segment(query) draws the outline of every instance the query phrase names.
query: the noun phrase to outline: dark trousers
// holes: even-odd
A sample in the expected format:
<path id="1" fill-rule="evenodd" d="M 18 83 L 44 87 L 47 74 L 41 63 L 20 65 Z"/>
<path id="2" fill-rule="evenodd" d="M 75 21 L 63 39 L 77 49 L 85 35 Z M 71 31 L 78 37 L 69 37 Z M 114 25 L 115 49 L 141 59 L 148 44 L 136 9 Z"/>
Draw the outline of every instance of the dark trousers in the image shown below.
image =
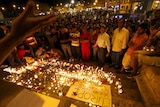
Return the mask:
<path id="1" fill-rule="evenodd" d="M 99 66 L 102 67 L 105 65 L 106 57 L 105 56 L 107 52 L 107 49 L 105 48 L 98 48 L 97 53 L 98 60 L 99 62 Z"/>
<path id="2" fill-rule="evenodd" d="M 71 46 L 71 49 L 73 57 L 77 59 L 78 60 L 82 59 L 81 58 L 81 51 L 80 46 Z"/>
<path id="3" fill-rule="evenodd" d="M 112 50 L 111 57 L 112 63 L 115 64 L 116 67 L 121 67 L 122 63 L 122 60 L 123 56 L 119 54 L 121 53 L 119 52 L 113 52 Z"/>

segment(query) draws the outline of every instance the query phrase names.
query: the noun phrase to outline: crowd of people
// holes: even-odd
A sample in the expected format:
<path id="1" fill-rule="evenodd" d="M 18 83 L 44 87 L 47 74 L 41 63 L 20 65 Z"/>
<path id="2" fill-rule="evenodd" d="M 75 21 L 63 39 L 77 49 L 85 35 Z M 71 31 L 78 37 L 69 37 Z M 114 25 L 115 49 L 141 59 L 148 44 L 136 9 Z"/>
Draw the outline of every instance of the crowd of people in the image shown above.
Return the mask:
<path id="1" fill-rule="evenodd" d="M 159 56 L 160 54 L 159 50 L 160 46 L 160 10 L 155 11 L 155 19 L 151 20 L 142 20 L 141 22 L 135 21 L 138 19 L 131 19 L 117 18 L 107 17 L 108 12 L 99 8 L 98 10 L 78 12 L 74 14 L 69 14 L 69 13 L 61 15 L 53 22 L 46 26 L 41 28 L 37 28 L 34 32 L 27 34 L 23 41 L 19 43 L 6 59 L 7 62 L 12 66 L 22 64 L 26 56 L 31 57 L 35 59 L 44 58 L 48 59 L 54 57 L 59 59 L 63 59 L 77 63 L 81 61 L 91 61 L 89 60 L 97 61 L 99 67 L 104 67 L 105 63 L 109 64 L 109 67 L 113 67 L 116 69 L 120 69 L 119 73 L 123 73 L 127 71 L 132 71 L 128 77 L 128 78 L 132 78 L 134 76 L 138 74 L 138 68 L 141 63 L 146 63 L 150 65 L 160 66 L 160 60 Z M 5 25 L 1 23 L 0 25 L 3 30 L 0 39 L 3 39 L 7 33 L 10 33 L 10 27 L 5 27 Z"/>

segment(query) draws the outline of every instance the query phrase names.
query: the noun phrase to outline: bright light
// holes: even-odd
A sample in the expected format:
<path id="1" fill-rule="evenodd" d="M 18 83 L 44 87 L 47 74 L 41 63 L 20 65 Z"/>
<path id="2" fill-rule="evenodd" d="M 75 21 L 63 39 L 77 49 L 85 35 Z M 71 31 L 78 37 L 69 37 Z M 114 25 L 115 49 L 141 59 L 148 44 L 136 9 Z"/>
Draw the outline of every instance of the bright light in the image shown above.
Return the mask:
<path id="1" fill-rule="evenodd" d="M 0 8 L 3 10 L 5 10 L 5 8 L 3 7 Z"/>
<path id="2" fill-rule="evenodd" d="M 59 4 L 62 5 L 62 3 Z"/>
<path id="3" fill-rule="evenodd" d="M 69 7 L 69 5 L 67 4 L 65 4 L 65 7 Z"/>
<path id="4" fill-rule="evenodd" d="M 13 5 L 13 8 L 16 8 L 16 5 Z"/>
<path id="5" fill-rule="evenodd" d="M 39 4 L 36 4 L 37 7 L 39 7 Z"/>
<path id="6" fill-rule="evenodd" d="M 71 4 L 74 4 L 74 0 L 71 0 Z"/>
<path id="7" fill-rule="evenodd" d="M 94 2 L 93 5 L 96 5 L 96 2 Z"/>
<path id="8" fill-rule="evenodd" d="M 22 7 L 23 10 L 25 10 L 25 7 Z"/>
<path id="9" fill-rule="evenodd" d="M 20 9 L 20 7 L 17 8 Z"/>

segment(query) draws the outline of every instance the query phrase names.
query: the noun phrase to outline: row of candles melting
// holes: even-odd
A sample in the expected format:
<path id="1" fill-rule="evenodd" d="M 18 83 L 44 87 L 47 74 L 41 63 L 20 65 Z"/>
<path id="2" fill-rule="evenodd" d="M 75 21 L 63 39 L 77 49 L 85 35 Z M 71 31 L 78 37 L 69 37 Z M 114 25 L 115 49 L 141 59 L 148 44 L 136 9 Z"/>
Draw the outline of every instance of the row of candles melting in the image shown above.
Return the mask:
<path id="1" fill-rule="evenodd" d="M 115 88 L 116 89 L 117 89 L 119 94 L 123 93 L 122 86 L 120 78 L 117 78 L 116 75 L 111 72 L 105 72 L 102 68 L 84 65 L 85 64 L 75 64 L 57 60 L 54 59 L 50 60 L 40 60 L 33 62 L 35 63 L 27 64 L 18 68 L 13 68 L 9 67 L 2 70 L 10 73 L 10 75 L 6 77 L 4 77 L 4 80 L 15 83 L 15 84 L 23 86 L 37 92 L 48 95 L 52 95 L 54 93 L 59 94 L 57 95 L 62 96 L 66 94 L 63 90 L 66 87 L 70 87 L 76 81 L 81 81 L 94 83 L 100 85 L 104 83 L 107 84 L 114 84 Z"/>

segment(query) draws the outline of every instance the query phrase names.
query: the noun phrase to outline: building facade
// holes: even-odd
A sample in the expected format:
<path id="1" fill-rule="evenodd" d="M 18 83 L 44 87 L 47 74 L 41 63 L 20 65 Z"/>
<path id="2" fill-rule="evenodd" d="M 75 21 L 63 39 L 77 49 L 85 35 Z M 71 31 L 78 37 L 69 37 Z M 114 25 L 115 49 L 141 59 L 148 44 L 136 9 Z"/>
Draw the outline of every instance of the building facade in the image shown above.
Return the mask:
<path id="1" fill-rule="evenodd" d="M 143 13 L 147 11 L 149 11 L 155 9 L 160 9 L 160 0 L 106 0 L 107 4 L 107 8 L 114 11 L 116 13 Z"/>

